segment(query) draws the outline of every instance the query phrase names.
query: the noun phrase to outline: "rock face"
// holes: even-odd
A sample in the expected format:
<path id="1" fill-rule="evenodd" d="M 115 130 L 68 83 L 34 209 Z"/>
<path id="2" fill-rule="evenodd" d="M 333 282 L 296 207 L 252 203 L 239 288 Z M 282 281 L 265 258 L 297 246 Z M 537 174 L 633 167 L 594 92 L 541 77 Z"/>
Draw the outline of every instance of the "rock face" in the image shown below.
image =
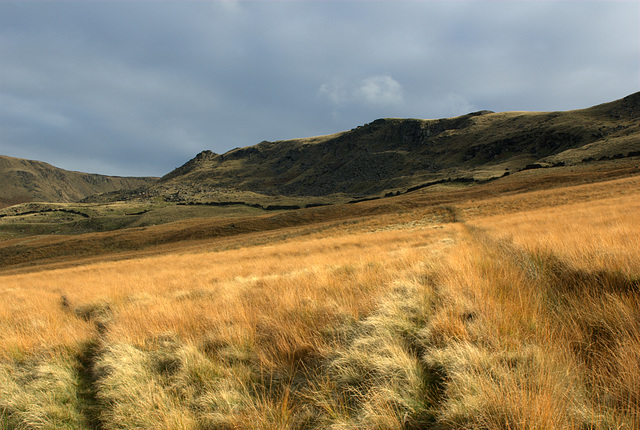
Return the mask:
<path id="1" fill-rule="evenodd" d="M 238 148 L 221 155 L 206 150 L 164 177 L 152 188 L 156 194 L 179 193 L 184 198 L 197 193 L 202 194 L 214 189 L 253 192 L 274 196 L 322 196 L 342 194 L 358 198 L 405 190 L 431 181 L 472 178 L 483 179 L 502 176 L 506 170 L 516 171 L 537 163 L 543 166 L 578 163 L 590 157 L 596 159 L 622 154 L 626 156 L 640 149 L 640 131 L 637 119 L 640 115 L 640 92 L 620 100 L 586 109 L 566 112 L 504 112 L 480 111 L 457 117 L 434 120 L 408 119 L 379 119 L 348 131 L 326 136 L 273 142 L 264 141 L 252 147 Z"/>
<path id="2" fill-rule="evenodd" d="M 14 204 L 33 201 L 60 202 L 71 202 L 80 200 L 90 195 L 118 190 L 138 188 L 152 184 L 157 178 L 116 177 L 69 171 L 57 168 L 47 163 L 4 156 L 0 156 L 0 206 L 8 206 Z"/>

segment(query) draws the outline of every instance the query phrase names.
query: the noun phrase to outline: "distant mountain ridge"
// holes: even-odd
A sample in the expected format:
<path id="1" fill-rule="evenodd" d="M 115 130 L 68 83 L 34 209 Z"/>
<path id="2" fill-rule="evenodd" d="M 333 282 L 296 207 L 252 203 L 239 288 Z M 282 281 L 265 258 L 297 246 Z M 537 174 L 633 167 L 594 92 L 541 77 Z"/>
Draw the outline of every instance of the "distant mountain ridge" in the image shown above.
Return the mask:
<path id="1" fill-rule="evenodd" d="M 35 200 L 55 202 L 137 200 L 153 199 L 186 204 L 223 204 L 241 203 L 256 207 L 285 208 L 351 201 L 400 194 L 435 184 L 480 182 L 498 178 L 521 170 L 559 166 L 570 166 L 600 160 L 640 156 L 640 91 L 619 100 L 584 109 L 559 112 L 503 112 L 479 111 L 452 118 L 434 119 L 379 119 L 350 130 L 329 135 L 272 142 L 267 141 L 219 154 L 206 150 L 161 178 L 124 178 L 65 171 L 45 163 L 0 156 L 0 206 Z"/>
<path id="2" fill-rule="evenodd" d="M 220 155 L 206 150 L 149 187 L 149 192 L 176 201 L 224 201 L 243 194 L 250 199 L 252 195 L 271 196 L 343 196 L 347 198 L 363 198 L 401 192 L 433 182 L 448 180 L 485 180 L 523 169 L 577 164 L 594 160 L 640 155 L 640 92 L 622 99 L 585 109 L 561 112 L 502 112 L 480 111 L 457 117 L 433 120 L 413 119 L 379 119 L 351 130 L 331 135 L 272 142 L 265 141 L 253 146 L 235 149 Z"/>
<path id="3" fill-rule="evenodd" d="M 69 171 L 55 167 L 44 162 L 4 156 L 0 156 L 0 207 L 32 201 L 61 202 L 74 202 L 85 198 L 91 195 L 120 190 L 129 190 L 152 184 L 158 178 L 132 177 L 120 177 Z"/>

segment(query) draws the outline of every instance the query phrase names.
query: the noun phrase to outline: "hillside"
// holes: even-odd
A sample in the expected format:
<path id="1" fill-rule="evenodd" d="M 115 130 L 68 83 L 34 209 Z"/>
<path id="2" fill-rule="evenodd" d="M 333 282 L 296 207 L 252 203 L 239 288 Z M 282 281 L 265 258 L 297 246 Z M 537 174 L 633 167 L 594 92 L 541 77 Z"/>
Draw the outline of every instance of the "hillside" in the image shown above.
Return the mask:
<path id="1" fill-rule="evenodd" d="M 44 162 L 28 160 L 0 155 L 0 207 L 32 201 L 61 202 L 70 202 L 77 201 L 91 195 L 125 189 L 134 189 L 154 182 L 157 178 L 127 177 L 118 177 L 69 171 L 58 168 Z"/>
<path id="2" fill-rule="evenodd" d="M 135 202 L 52 204 L 22 204 L 0 210 L 0 272 L 19 268 L 31 270 L 36 266 L 61 263 L 75 265 L 83 258 L 128 258 L 130 252 L 163 253 L 211 240 L 222 248 L 242 246 L 252 236 L 260 243 L 269 243 L 279 237 L 284 238 L 325 230 L 329 228 L 375 223 L 376 228 L 386 228 L 386 224 L 375 221 L 378 217 L 391 216 L 405 217 L 412 213 L 409 223 L 447 222 L 458 218 L 465 219 L 505 212 L 516 212 L 549 205 L 559 205 L 567 201 L 582 202 L 609 196 L 636 193 L 640 178 L 640 156 L 543 169 L 527 169 L 496 180 L 472 186 L 444 183 L 392 197 L 349 204 L 338 204 L 292 210 L 269 211 L 241 204 L 223 205 L 185 205 L 157 202 Z M 542 198 L 539 192 L 552 196 Z"/>
<path id="3" fill-rule="evenodd" d="M 453 118 L 432 120 L 414 119 L 379 119 L 351 130 L 325 136 L 272 142 L 264 141 L 254 146 L 235 149 L 221 155 L 205 150 L 149 188 L 149 195 L 161 195 L 167 200 L 181 202 L 260 201 L 286 196 L 289 202 L 309 202 L 310 195 L 318 202 L 339 202 L 401 193 L 436 182 L 455 180 L 462 182 L 483 181 L 525 169 L 564 165 L 575 165 L 592 161 L 640 155 L 640 93 L 635 93 L 620 100 L 585 109 L 562 112 L 502 112 L 481 111 Z"/>
<path id="4" fill-rule="evenodd" d="M 484 182 L 524 170 L 558 166 L 574 166 L 591 162 L 640 156 L 640 92 L 619 100 L 580 110 L 560 112 L 502 112 L 480 111 L 453 118 L 435 119 L 379 119 L 351 130 L 323 136 L 271 142 L 267 141 L 219 154 L 206 150 L 160 179 L 113 177 L 62 170 L 42 162 L 0 156 L 0 207 L 32 201 L 62 202 L 157 201 L 193 204 L 243 203 L 254 207 L 282 209 L 338 203 L 402 194 L 433 185 L 447 183 L 458 186 Z"/>
<path id="5" fill-rule="evenodd" d="M 0 240 L 0 429 L 152 429 L 343 430 L 640 429 L 640 237 L 637 220 L 640 209 L 640 164 L 637 157 L 544 169 L 528 169 L 494 181 L 455 190 L 447 183 L 386 199 L 232 218 L 212 217 L 84 235 L 45 235 Z M 206 206 L 167 206 L 202 210 Z"/>

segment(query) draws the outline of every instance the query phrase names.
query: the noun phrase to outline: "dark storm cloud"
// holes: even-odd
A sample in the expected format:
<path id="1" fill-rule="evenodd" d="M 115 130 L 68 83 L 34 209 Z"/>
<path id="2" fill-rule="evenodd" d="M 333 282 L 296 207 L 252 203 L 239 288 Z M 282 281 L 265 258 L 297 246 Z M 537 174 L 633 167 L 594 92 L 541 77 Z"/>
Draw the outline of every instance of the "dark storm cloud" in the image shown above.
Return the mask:
<path id="1" fill-rule="evenodd" d="M 456 115 L 479 109 L 504 110 L 555 110 L 579 108 L 619 98 L 637 90 L 639 66 L 638 28 L 639 6 L 636 2 L 505 1 L 345 2 L 300 1 L 268 2 L 203 1 L 183 2 L 4 2 L 0 2 L 0 154 L 43 160 L 68 169 L 130 175 L 162 175 L 206 148 L 219 152 L 268 140 L 284 139 L 336 132 L 388 116 L 432 118 Z"/>

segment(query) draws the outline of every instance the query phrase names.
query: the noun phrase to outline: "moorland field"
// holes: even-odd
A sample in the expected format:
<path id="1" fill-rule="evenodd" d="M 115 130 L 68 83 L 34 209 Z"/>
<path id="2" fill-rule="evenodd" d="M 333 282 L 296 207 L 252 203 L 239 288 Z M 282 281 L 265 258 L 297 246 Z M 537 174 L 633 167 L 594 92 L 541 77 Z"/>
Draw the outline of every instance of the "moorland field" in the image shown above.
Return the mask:
<path id="1" fill-rule="evenodd" d="M 0 430 L 233 429 L 434 429 L 441 430 L 640 429 L 640 92 L 613 102 L 570 112 L 478 112 L 440 120 L 382 119 L 333 135 L 264 143 L 219 154 L 206 150 L 161 178 L 121 178 L 65 171 L 45 163 L 0 156 Z"/>
<path id="2" fill-rule="evenodd" d="M 198 212 L 180 218 L 172 205 L 156 212 L 136 201 L 131 207 L 115 207 L 116 203 L 86 203 L 84 207 L 56 206 L 47 211 L 4 212 L 0 260 L 0 429 L 639 429 L 640 417 L 640 159 L 629 158 L 521 171 L 484 184 L 442 183 L 388 198 L 357 203 L 268 212 L 246 207 L 181 207 Z M 105 225 L 86 224 L 91 218 L 77 214 L 83 211 L 101 211 Z M 164 215 L 144 221 L 155 212 Z"/>

